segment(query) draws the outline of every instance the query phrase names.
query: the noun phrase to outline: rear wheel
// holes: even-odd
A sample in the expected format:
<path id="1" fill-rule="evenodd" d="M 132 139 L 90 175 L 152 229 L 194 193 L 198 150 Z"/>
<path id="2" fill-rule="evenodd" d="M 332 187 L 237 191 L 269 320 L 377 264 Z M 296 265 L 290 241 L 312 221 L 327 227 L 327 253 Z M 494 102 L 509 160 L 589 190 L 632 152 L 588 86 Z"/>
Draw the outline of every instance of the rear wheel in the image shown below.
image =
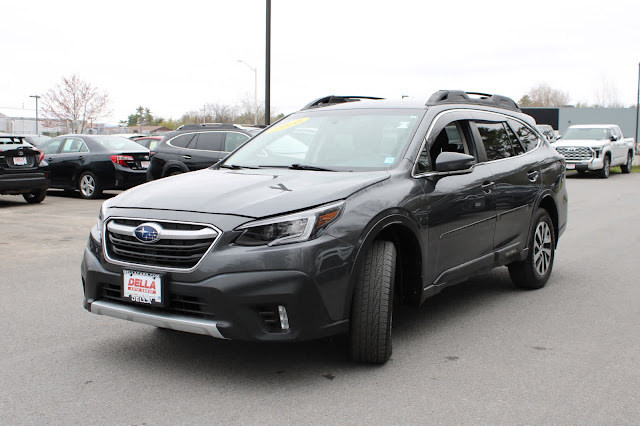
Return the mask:
<path id="1" fill-rule="evenodd" d="M 46 189 L 39 189 L 41 190 L 36 190 L 26 194 L 22 194 L 26 202 L 30 204 L 34 204 L 42 202 L 45 199 L 47 191 Z"/>
<path id="2" fill-rule="evenodd" d="M 521 288 L 530 289 L 536 289 L 544 287 L 550 276 L 553 265 L 555 250 L 555 237 L 553 224 L 549 215 L 545 209 L 538 209 L 534 217 L 533 225 L 528 250 L 527 258 L 522 261 L 513 263 L 508 265 L 510 276 L 515 285 Z"/>
<path id="3" fill-rule="evenodd" d="M 627 158 L 627 162 L 623 165 L 621 165 L 621 169 L 622 173 L 626 174 L 631 172 L 632 168 L 633 158 L 633 156 L 631 152 L 629 152 Z"/>
<path id="4" fill-rule="evenodd" d="M 349 342 L 351 360 L 382 364 L 389 360 L 392 350 L 391 332 L 392 324 L 393 298 L 396 268 L 396 250 L 394 244 L 388 241 L 375 241 L 365 254 L 365 258 L 358 275 L 358 281 L 354 293 L 351 311 Z"/>
<path id="5" fill-rule="evenodd" d="M 599 174 L 601 178 L 608 178 L 610 174 L 610 158 L 608 155 L 604 157 L 603 162 L 603 168 L 601 169 Z"/>
<path id="6" fill-rule="evenodd" d="M 98 198 L 102 194 L 102 190 L 96 177 L 92 172 L 83 172 L 78 181 L 78 188 L 80 192 L 81 197 L 87 199 L 94 199 Z"/>

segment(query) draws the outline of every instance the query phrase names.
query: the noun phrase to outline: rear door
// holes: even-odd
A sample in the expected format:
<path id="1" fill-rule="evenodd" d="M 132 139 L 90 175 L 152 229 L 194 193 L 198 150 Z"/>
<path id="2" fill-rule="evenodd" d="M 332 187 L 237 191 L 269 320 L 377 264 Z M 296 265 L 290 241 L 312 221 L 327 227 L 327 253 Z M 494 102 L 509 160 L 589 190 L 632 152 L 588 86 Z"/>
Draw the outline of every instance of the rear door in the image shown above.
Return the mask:
<path id="1" fill-rule="evenodd" d="M 474 114 L 476 119 L 473 124 L 474 133 L 481 142 L 481 147 L 484 151 L 483 157 L 493 173 L 494 186 L 493 190 L 496 207 L 496 225 L 494 239 L 494 249 L 503 261 L 510 257 L 515 257 L 526 245 L 533 206 L 541 189 L 541 171 L 542 165 L 537 156 L 532 154 L 542 141 L 536 132 L 523 122 L 497 113 L 478 112 Z"/>
<path id="2" fill-rule="evenodd" d="M 191 157 L 188 163 L 185 162 L 190 170 L 196 170 L 208 167 L 214 164 L 226 155 L 226 153 L 222 151 L 223 147 L 224 132 L 217 131 L 216 131 L 198 133 L 195 142 L 195 149 L 190 153 Z M 193 142 L 189 145 L 193 147 Z"/>

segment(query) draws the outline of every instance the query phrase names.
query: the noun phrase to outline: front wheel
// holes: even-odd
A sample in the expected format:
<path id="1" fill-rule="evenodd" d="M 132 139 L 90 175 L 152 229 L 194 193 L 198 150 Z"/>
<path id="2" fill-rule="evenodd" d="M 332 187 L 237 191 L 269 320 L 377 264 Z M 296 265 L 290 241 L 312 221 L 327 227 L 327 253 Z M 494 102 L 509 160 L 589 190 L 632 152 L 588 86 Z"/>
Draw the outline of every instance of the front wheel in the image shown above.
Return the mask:
<path id="1" fill-rule="evenodd" d="M 82 173 L 79 179 L 78 184 L 78 188 L 80 192 L 81 197 L 87 199 L 94 199 L 98 198 L 102 194 L 102 190 L 96 177 L 92 172 L 87 172 Z"/>
<path id="2" fill-rule="evenodd" d="M 611 161 L 609 156 L 608 155 L 604 157 L 603 162 L 603 167 L 600 171 L 600 177 L 603 178 L 608 178 L 610 174 L 610 163 Z"/>
<path id="3" fill-rule="evenodd" d="M 47 189 L 42 189 L 38 190 L 35 190 L 29 193 L 23 194 L 23 196 L 26 202 L 30 204 L 36 204 L 41 202 L 45 199 L 47 191 Z"/>
<path id="4" fill-rule="evenodd" d="M 527 258 L 522 261 L 512 263 L 508 265 L 510 276 L 514 284 L 518 287 L 528 289 L 536 289 L 544 287 L 550 276 L 553 265 L 555 250 L 555 236 L 553 224 L 549 215 L 545 209 L 538 209 L 535 214 L 528 249 Z"/>
<path id="5" fill-rule="evenodd" d="M 622 173 L 626 174 L 630 173 L 632 169 L 633 157 L 632 153 L 630 152 L 629 151 L 627 158 L 627 162 L 623 165 L 621 165 L 621 169 Z"/>
<path id="6" fill-rule="evenodd" d="M 354 293 L 351 311 L 349 342 L 351 360 L 356 361 L 383 364 L 390 358 L 392 350 L 391 332 L 392 324 L 393 298 L 396 268 L 396 249 L 392 242 L 379 240 L 374 242 L 367 251 L 358 275 L 358 279 Z"/>

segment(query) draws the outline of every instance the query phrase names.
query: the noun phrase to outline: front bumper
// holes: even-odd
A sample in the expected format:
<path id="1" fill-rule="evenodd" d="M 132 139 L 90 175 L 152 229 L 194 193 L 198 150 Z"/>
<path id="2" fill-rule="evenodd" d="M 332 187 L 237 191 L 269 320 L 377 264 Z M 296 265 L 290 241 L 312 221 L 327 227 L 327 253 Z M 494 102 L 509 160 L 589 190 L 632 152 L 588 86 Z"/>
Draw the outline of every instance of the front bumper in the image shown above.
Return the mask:
<path id="1" fill-rule="evenodd" d="M 603 158 L 593 158 L 589 160 L 566 160 L 566 170 L 601 170 L 604 166 Z"/>
<path id="2" fill-rule="evenodd" d="M 103 261 L 101 249 L 91 236 L 82 261 L 82 278 L 84 290 L 84 308 L 93 313 L 171 329 L 207 335 L 219 338 L 255 341 L 292 341 L 307 340 L 342 333 L 348 331 L 348 319 L 334 318 L 330 315 L 331 305 L 341 305 L 345 303 L 344 296 L 328 297 L 321 285 L 303 271 L 287 269 L 225 273 L 207 277 L 196 282 L 186 282 L 183 275 L 167 272 L 162 274 L 165 304 L 162 308 L 136 304 L 122 297 L 123 276 L 121 267 Z M 290 327 L 283 329 L 278 314 L 279 307 L 285 307 Z M 345 286 L 348 274 L 344 272 Z"/>

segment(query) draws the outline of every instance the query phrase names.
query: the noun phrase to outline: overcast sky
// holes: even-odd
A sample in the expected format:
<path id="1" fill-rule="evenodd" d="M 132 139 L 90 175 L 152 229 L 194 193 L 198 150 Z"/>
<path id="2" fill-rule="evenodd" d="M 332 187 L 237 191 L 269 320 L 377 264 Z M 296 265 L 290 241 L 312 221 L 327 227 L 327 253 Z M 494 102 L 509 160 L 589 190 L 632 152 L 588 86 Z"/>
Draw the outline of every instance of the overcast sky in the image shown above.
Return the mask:
<path id="1" fill-rule="evenodd" d="M 365 95 L 398 98 L 405 95 L 424 100 L 437 89 L 458 89 L 503 94 L 517 100 L 537 84 L 544 83 L 568 93 L 572 101 L 593 103 L 604 82 L 614 88 L 625 107 L 636 104 L 640 55 L 640 1 L 478 1 L 272 0 L 271 75 L 271 111 L 290 113 L 314 99 L 328 94 Z M 42 95 L 60 83 L 62 77 L 74 74 L 110 95 L 113 114 L 103 121 L 117 125 L 140 105 L 150 108 L 153 115 L 177 119 L 185 112 L 200 109 L 207 103 L 237 104 L 244 98 L 254 99 L 254 73 L 239 58 L 258 68 L 258 97 L 264 100 L 265 42 L 265 0 L 153 1 L 37 1 L 21 0 L 2 3 L 2 66 L 0 70 L 0 112 L 14 116 L 34 116 L 35 106 L 31 95 Z"/>

